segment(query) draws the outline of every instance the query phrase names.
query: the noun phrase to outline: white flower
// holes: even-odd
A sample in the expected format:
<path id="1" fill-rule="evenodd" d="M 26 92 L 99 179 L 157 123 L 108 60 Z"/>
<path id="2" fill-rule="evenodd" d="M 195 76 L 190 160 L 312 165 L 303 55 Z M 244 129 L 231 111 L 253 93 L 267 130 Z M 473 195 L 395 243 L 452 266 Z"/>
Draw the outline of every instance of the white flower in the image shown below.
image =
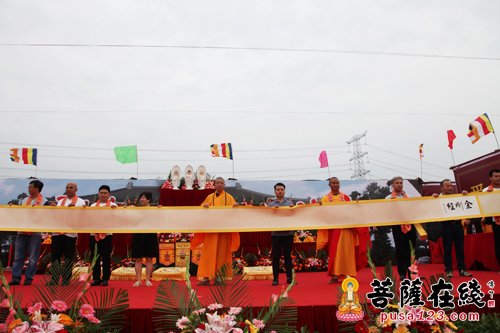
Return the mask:
<path id="1" fill-rule="evenodd" d="M 394 322 L 396 326 L 397 327 L 402 326 L 400 325 L 407 326 L 411 325 L 411 321 L 407 320 L 406 313 L 406 312 L 405 308 L 399 308 L 398 310 L 400 314 L 402 313 L 404 314 L 403 318 L 404 318 L 403 320 L 399 320 L 399 314 L 398 316 Z"/>
<path id="2" fill-rule="evenodd" d="M 35 323 L 41 322 L 42 321 L 41 310 L 37 310 L 39 311 L 35 311 L 33 315 L 32 321 Z"/>
<path id="3" fill-rule="evenodd" d="M 233 327 L 236 323 L 232 318 L 232 316 L 220 316 L 216 313 L 213 314 L 207 313 L 207 319 L 208 323 L 205 324 L 205 328 L 206 332 L 228 333 L 233 331 L 235 327 Z M 202 332 L 204 331 L 199 331 Z"/>
<path id="4" fill-rule="evenodd" d="M 188 327 L 187 324 L 190 323 L 189 319 L 186 317 L 184 316 L 177 320 L 176 325 L 181 330 Z"/>
<path id="5" fill-rule="evenodd" d="M 51 322 L 57 322 L 55 323 L 59 322 L 60 319 L 59 316 L 60 318 L 59 314 L 56 314 L 52 313 L 50 319 Z"/>

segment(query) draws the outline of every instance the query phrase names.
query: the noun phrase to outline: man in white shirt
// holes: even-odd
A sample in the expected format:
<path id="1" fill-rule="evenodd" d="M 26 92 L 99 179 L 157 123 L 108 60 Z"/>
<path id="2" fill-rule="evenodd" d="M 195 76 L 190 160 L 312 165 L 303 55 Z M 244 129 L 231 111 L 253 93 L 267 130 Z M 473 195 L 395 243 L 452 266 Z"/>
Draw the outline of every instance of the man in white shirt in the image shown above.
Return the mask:
<path id="1" fill-rule="evenodd" d="M 104 234 L 100 233 L 91 233 L 89 240 L 90 254 L 92 259 L 94 256 L 94 249 L 97 244 L 97 259 L 93 271 L 93 281 L 90 286 L 96 286 L 100 285 L 104 286 L 108 286 L 108 282 L 111 274 L 111 263 L 112 241 L 112 234 L 108 233 Z M 110 187 L 107 185 L 103 185 L 99 187 L 98 196 L 98 201 L 91 205 L 91 207 L 109 207 L 113 208 L 118 206 L 115 203 L 110 201 Z M 101 276 L 101 260 L 102 262 L 102 279 Z"/>
<path id="2" fill-rule="evenodd" d="M 9 285 L 19 285 L 21 280 L 23 266 L 24 266 L 25 255 L 27 254 L 29 258 L 28 266 L 25 273 L 25 278 L 24 285 L 31 285 L 36 271 L 39 257 L 42 235 L 40 232 L 19 232 L 16 237 L 14 259 L 12 270 L 12 279 L 9 283 Z M 47 203 L 47 199 L 40 195 L 44 185 L 40 180 L 34 180 L 29 183 L 28 190 L 29 196 L 23 199 L 21 203 L 22 206 L 42 206 Z"/>
<path id="3" fill-rule="evenodd" d="M 62 274 L 62 285 L 69 285 L 70 280 L 72 273 L 73 263 L 76 250 L 77 233 L 52 233 L 51 256 L 52 265 L 54 265 L 62 268 L 59 272 L 57 268 L 52 270 L 52 279 L 50 284 L 55 285 L 59 284 L 60 275 Z M 85 206 L 85 201 L 77 196 L 76 193 L 78 189 L 76 183 L 71 182 L 66 185 L 66 190 L 65 197 L 57 202 L 57 206 L 70 207 L 78 207 Z M 63 267 L 60 263 L 62 256 L 65 258 Z"/>

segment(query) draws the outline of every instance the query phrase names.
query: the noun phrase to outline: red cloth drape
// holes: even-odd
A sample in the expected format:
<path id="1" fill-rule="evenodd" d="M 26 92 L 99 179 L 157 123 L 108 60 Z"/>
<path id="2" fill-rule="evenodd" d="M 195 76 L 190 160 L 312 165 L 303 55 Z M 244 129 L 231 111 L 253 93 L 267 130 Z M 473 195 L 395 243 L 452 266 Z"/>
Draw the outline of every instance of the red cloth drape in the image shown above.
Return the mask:
<path id="1" fill-rule="evenodd" d="M 182 190 L 164 189 L 160 189 L 160 205 L 165 206 L 199 206 L 205 199 L 208 195 L 214 192 L 214 189 L 194 190 Z"/>
<path id="2" fill-rule="evenodd" d="M 500 268 L 493 250 L 495 245 L 494 244 L 493 233 L 484 233 L 465 235 L 464 242 L 465 265 L 468 268 L 476 261 L 482 264 L 487 268 L 493 271 L 498 271 Z M 429 241 L 429 245 L 431 254 L 431 262 L 434 264 L 439 263 L 443 263 L 443 248 L 442 237 L 436 242 Z M 456 261 L 455 250 L 453 247 L 452 252 L 453 267 L 456 267 Z"/>

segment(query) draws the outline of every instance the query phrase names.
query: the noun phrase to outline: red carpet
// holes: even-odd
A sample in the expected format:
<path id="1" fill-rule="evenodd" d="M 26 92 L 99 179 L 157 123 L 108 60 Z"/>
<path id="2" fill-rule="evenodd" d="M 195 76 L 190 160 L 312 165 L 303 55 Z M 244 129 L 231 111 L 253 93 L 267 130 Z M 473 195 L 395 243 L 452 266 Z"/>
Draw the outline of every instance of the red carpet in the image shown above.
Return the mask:
<path id="1" fill-rule="evenodd" d="M 329 279 L 324 271 L 319 273 L 300 273 L 296 275 L 297 284 L 288 295 L 294 299 L 299 312 L 300 325 L 307 325 L 311 329 L 322 333 L 336 331 L 337 323 L 335 317 L 337 301 L 338 284 L 327 284 Z M 130 307 L 127 314 L 127 321 L 124 332 L 153 332 L 152 309 L 156 294 L 156 290 L 159 283 L 155 281 L 153 287 L 142 286 L 137 288 L 132 287 L 132 281 L 110 281 L 110 287 L 127 289 L 129 293 Z M 272 286 L 270 280 L 248 281 L 252 299 L 251 306 L 258 307 L 268 306 L 270 297 L 274 293 L 279 294 L 284 286 Z M 489 312 L 497 312 L 500 307 L 500 276 L 499 272 L 481 271 L 471 271 L 476 279 L 480 282 L 483 292 L 488 295 L 489 288 L 485 284 L 492 279 L 495 283 L 495 298 L 498 306 L 494 309 L 488 309 Z M 359 272 L 357 277 L 360 287 L 358 293 L 360 297 L 368 292 L 372 291 L 370 284 L 372 280 L 371 271 L 366 268 Z M 419 265 L 419 275 L 427 278 L 432 275 L 443 274 L 443 266 L 435 264 Z M 22 293 L 24 305 L 31 305 L 33 286 L 16 286 L 11 289 L 16 293 Z M 195 287 L 202 302 L 207 297 L 210 287 Z M 455 288 L 462 282 L 470 280 L 470 278 L 456 277 L 451 280 Z M 43 276 L 36 276 L 34 283 L 42 283 Z M 280 282 L 284 285 L 285 277 L 283 272 L 280 276 Z M 192 285 L 196 285 L 197 280 L 192 277 Z M 6 272 L 6 278 L 10 280 L 10 272 Z M 378 272 L 382 272 L 384 268 L 379 268 Z M 96 288 L 106 288 L 104 287 L 92 287 Z"/>

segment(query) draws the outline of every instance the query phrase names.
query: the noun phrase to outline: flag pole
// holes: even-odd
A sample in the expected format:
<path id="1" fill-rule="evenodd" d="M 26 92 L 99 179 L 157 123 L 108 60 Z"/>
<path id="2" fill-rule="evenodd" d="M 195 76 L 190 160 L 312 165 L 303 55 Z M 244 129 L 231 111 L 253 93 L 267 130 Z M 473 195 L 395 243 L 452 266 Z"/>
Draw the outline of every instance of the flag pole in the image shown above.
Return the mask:
<path id="1" fill-rule="evenodd" d="M 331 177 L 330 168 L 328 165 L 328 170 L 329 180 Z"/>
<path id="2" fill-rule="evenodd" d="M 423 161 L 421 157 L 421 163 L 420 167 L 421 171 L 420 169 L 421 173 L 421 177 L 420 177 L 423 181 Z"/>
<path id="3" fill-rule="evenodd" d="M 234 157 L 232 160 L 232 175 L 233 177 L 231 178 L 235 178 L 234 165 Z"/>
<path id="4" fill-rule="evenodd" d="M 450 149 L 451 155 L 452 157 L 453 165 L 456 165 L 453 152 L 453 149 Z"/>
<path id="5" fill-rule="evenodd" d="M 497 147 L 497 149 L 500 149 L 499 143 L 495 132 L 493 131 L 494 136 L 496 141 Z"/>
<path id="6" fill-rule="evenodd" d="M 138 154 L 138 150 L 136 146 L 136 178 L 139 179 L 138 175 L 139 173 L 139 165 Z"/>

